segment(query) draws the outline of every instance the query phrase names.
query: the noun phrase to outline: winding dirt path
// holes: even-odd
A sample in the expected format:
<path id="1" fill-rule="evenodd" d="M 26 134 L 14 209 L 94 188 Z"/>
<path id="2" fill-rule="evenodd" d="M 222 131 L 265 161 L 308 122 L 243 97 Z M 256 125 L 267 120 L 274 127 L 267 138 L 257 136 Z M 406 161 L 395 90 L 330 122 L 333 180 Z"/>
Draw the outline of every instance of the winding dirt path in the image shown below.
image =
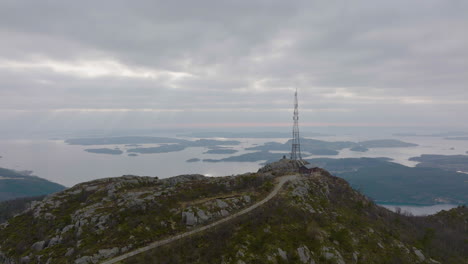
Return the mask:
<path id="1" fill-rule="evenodd" d="M 100 264 L 113 264 L 149 250 L 168 244 L 172 242 L 201 232 L 219 225 L 223 223 L 250 212 L 258 207 L 263 205 L 277 195 L 279 191 L 286 182 L 296 178 L 298 175 L 290 175 L 288 176 L 284 176 L 277 178 L 277 184 L 271 193 L 269 193 L 267 197 L 255 204 L 236 213 L 212 223 L 184 233 L 167 238 L 162 240 L 156 241 L 146 246 L 132 251 L 111 259 L 105 261 Z"/>

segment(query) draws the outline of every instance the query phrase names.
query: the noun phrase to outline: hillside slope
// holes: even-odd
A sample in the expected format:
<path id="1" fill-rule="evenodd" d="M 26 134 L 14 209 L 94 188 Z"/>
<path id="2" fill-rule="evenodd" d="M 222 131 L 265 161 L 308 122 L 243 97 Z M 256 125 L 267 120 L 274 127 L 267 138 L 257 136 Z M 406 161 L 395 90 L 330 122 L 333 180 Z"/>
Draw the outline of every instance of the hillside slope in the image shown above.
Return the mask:
<path id="1" fill-rule="evenodd" d="M 321 170 L 313 175 L 298 176 L 287 183 L 273 199 L 248 213 L 235 218 L 219 226 L 127 259 L 123 263 L 467 263 L 465 248 L 467 213 L 466 208 L 458 208 L 439 216 L 420 218 L 399 215 L 377 206 L 353 189 L 343 180 Z M 210 178 L 199 175 L 186 175 L 165 179 L 131 176 L 103 179 L 85 183 L 48 197 L 41 202 L 35 203 L 24 213 L 9 220 L 8 224 L 0 226 L 0 263 L 97 263 L 163 239 L 167 239 L 227 217 L 257 203 L 273 190 L 275 178 L 285 175 L 297 174 L 290 161 L 285 160 L 265 167 L 258 172 L 236 176 Z"/>

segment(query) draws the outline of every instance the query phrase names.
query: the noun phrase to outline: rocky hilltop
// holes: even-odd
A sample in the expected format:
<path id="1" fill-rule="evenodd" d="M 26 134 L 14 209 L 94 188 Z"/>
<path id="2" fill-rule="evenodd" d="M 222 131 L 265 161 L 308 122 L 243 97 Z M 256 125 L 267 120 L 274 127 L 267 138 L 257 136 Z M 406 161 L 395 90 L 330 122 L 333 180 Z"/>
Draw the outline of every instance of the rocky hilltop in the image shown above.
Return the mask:
<path id="1" fill-rule="evenodd" d="M 201 175 L 183 175 L 166 179 L 126 175 L 121 177 L 102 179 L 80 184 L 34 203 L 23 213 L 12 218 L 0 227 L 0 263 L 99 263 L 117 256 L 128 253 L 157 241 L 171 240 L 166 244 L 125 259 L 121 263 L 467 263 L 466 240 L 467 208 L 461 207 L 429 217 L 413 217 L 396 214 L 378 206 L 350 187 L 346 181 L 333 176 L 325 170 L 318 170 L 311 175 L 301 175 L 297 173 L 297 165 L 289 160 L 283 160 L 266 166 L 255 173 L 223 177 L 205 177 Z M 278 188 L 279 179 L 283 179 L 284 186 Z M 194 233 L 176 240 L 180 234 Z M 192 233 L 200 228 L 203 232 Z M 228 219 L 218 225 L 219 220 Z"/>

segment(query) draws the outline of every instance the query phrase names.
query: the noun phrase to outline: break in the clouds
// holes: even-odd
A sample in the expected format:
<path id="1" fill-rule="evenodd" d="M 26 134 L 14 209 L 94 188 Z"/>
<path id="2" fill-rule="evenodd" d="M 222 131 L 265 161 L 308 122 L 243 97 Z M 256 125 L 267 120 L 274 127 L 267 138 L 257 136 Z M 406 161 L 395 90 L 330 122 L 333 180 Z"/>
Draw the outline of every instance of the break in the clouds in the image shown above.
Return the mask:
<path id="1" fill-rule="evenodd" d="M 286 123 L 290 121 L 293 89 L 298 87 L 300 95 L 301 121 L 305 124 L 367 125 L 456 126 L 463 122 L 460 118 L 468 109 L 468 33 L 468 3 L 461 0 L 389 1 L 166 1 L 34 1 L 2 0 L 0 6 L 0 121 L 9 129 L 115 128 L 137 127 L 146 128 L 193 126 L 218 126 Z"/>

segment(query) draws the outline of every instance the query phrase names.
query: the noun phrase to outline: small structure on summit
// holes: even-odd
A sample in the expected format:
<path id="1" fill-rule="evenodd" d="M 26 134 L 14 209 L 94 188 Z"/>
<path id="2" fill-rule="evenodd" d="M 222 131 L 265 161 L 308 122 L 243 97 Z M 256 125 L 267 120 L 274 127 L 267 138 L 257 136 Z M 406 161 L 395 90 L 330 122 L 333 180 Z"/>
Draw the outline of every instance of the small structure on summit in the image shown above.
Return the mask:
<path id="1" fill-rule="evenodd" d="M 294 120 L 292 136 L 293 136 L 292 143 L 292 148 L 290 158 L 291 160 L 295 160 L 301 163 L 302 163 L 302 159 L 300 146 L 299 125 L 298 104 L 297 91 L 297 87 L 295 93 L 294 109 L 293 120 Z"/>
<path id="2" fill-rule="evenodd" d="M 297 89 L 296 87 L 294 102 L 294 108 L 293 121 L 294 119 L 292 137 L 293 135 L 292 143 L 292 147 L 291 152 L 290 159 L 296 162 L 299 168 L 299 172 L 303 174 L 310 174 L 318 170 L 319 168 L 312 166 L 302 159 L 300 143 L 299 124 L 298 100 L 297 93 Z"/>
<path id="3" fill-rule="evenodd" d="M 311 164 L 304 164 L 299 167 L 299 172 L 302 174 L 312 174 L 312 173 L 320 171 L 320 168 L 317 167 Z"/>
<path id="4" fill-rule="evenodd" d="M 293 132 L 292 147 L 290 155 L 290 159 L 287 159 L 285 154 L 280 160 L 276 162 L 270 163 L 259 169 L 258 172 L 263 173 L 274 172 L 279 173 L 298 172 L 302 174 L 309 175 L 315 172 L 321 171 L 321 169 L 310 164 L 306 161 L 302 159 L 300 144 L 299 125 L 298 107 L 297 88 L 295 92 L 294 111 L 293 119 L 294 121 L 293 128 Z"/>

